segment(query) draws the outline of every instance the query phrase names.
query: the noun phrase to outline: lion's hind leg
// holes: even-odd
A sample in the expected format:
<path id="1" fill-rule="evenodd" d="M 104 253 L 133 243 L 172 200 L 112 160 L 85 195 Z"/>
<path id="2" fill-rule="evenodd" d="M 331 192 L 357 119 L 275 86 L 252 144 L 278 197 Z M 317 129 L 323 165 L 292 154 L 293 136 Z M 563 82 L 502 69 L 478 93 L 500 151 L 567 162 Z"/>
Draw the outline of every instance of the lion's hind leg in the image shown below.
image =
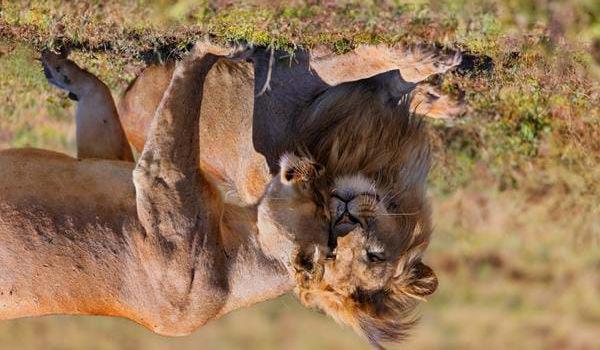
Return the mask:
<path id="1" fill-rule="evenodd" d="M 81 68 L 67 57 L 67 53 L 56 54 L 46 50 L 41 53 L 41 60 L 45 76 L 51 84 L 68 92 L 71 99 L 77 101 L 76 122 L 77 154 L 79 158 L 94 158 L 133 161 L 133 155 L 120 122 L 115 104 L 110 91 L 106 85 L 94 75 Z"/>

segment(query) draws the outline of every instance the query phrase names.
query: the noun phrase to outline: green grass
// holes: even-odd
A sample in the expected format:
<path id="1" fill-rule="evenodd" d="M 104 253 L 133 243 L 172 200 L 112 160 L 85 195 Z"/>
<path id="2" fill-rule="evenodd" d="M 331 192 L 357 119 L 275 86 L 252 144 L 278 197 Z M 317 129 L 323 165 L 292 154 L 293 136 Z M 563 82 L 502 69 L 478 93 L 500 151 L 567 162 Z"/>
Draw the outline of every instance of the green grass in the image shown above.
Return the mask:
<path id="1" fill-rule="evenodd" d="M 455 122 L 431 122 L 436 162 L 429 182 L 434 209 L 435 235 L 427 257 L 440 278 L 440 289 L 423 308 L 423 319 L 414 336 L 402 348 L 435 349 L 521 348 L 534 349 L 600 349 L 600 151 L 600 6 L 593 0 L 555 2 L 547 0 L 401 1 L 367 2 L 345 1 L 259 7 L 250 5 L 217 6 L 194 0 L 152 1 L 121 1 L 61 2 L 55 1 L 3 2 L 0 17 L 0 148 L 34 146 L 74 153 L 73 105 L 62 92 L 48 86 L 34 57 L 42 47 L 76 46 L 73 58 L 101 77 L 117 95 L 144 66 L 144 59 L 177 57 L 199 38 L 209 36 L 217 42 L 241 40 L 288 50 L 324 46 L 341 54 L 360 44 L 429 45 L 462 50 L 480 58 L 489 57 L 494 67 L 486 71 L 454 72 L 436 80 L 443 92 L 464 97 L 467 109 Z M 156 336 L 124 320 L 60 317 L 0 322 L 0 349 L 149 349 L 244 348 L 267 349 L 366 349 L 365 343 L 321 315 L 301 308 L 290 296 L 229 315 L 186 338 L 173 339 Z"/>

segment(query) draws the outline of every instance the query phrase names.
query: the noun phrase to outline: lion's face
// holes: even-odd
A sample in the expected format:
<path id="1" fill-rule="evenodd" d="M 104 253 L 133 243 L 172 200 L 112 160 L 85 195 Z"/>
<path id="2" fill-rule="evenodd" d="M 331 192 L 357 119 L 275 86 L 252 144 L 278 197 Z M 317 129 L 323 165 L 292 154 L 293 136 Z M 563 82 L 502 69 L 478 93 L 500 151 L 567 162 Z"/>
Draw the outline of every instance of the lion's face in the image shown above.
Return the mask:
<path id="1" fill-rule="evenodd" d="M 400 256 L 406 253 L 410 245 L 411 236 L 418 234 L 427 223 L 428 213 L 424 203 L 415 203 L 411 197 L 409 203 L 401 206 L 402 198 L 394 198 L 390 200 L 390 194 L 380 192 L 375 182 L 359 174 L 336 178 L 333 182 L 333 186 L 325 192 L 329 194 L 327 200 L 330 217 L 329 246 L 336 258 L 327 262 L 323 280 L 341 292 L 352 293 L 355 288 L 374 290 L 384 288 L 397 270 Z M 411 213 L 401 209 L 411 207 Z"/>
<path id="2" fill-rule="evenodd" d="M 259 224 L 263 233 L 267 227 L 272 231 L 270 246 L 276 246 L 275 241 L 293 242 L 293 249 L 287 249 L 289 256 L 279 256 L 290 262 L 290 269 L 297 281 L 297 291 L 302 301 L 309 306 L 315 306 L 327 312 L 339 320 L 367 333 L 373 332 L 364 328 L 375 327 L 370 323 L 405 314 L 414 306 L 415 301 L 433 292 L 438 283 L 432 270 L 421 262 L 421 256 L 428 243 L 430 227 L 428 207 L 425 198 L 417 198 L 409 192 L 392 194 L 379 191 L 375 181 L 359 174 L 341 176 L 331 179 L 325 178 L 328 171 L 309 159 L 286 154 L 280 164 L 280 175 L 271 182 L 259 208 Z M 365 295 L 378 295 L 365 299 Z M 389 322 L 400 322 L 396 319 Z"/>

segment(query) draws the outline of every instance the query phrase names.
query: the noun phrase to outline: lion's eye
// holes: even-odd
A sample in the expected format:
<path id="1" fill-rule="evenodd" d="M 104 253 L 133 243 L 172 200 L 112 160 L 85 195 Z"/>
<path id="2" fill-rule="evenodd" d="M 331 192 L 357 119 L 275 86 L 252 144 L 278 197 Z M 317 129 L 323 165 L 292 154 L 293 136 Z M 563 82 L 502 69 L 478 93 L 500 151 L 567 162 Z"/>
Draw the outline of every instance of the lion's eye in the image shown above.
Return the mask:
<path id="1" fill-rule="evenodd" d="M 381 262 L 385 261 L 385 257 L 383 253 L 381 252 L 367 252 L 366 255 L 368 261 L 371 262 Z"/>

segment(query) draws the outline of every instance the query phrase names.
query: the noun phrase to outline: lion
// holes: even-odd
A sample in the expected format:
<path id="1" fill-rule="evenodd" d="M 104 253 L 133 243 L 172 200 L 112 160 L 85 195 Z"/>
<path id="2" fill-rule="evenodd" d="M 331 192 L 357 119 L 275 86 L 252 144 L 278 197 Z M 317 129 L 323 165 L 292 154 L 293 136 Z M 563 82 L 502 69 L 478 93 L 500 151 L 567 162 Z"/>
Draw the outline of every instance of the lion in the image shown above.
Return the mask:
<path id="1" fill-rule="evenodd" d="M 0 155 L 0 319 L 52 314 L 93 315 L 108 315 L 128 318 L 160 334 L 175 336 L 188 334 L 207 322 L 232 310 L 281 295 L 293 287 L 293 282 L 282 262 L 267 257 L 257 245 L 256 208 L 226 204 L 209 174 L 199 168 L 198 126 L 204 82 L 210 70 L 222 55 L 204 52 L 201 47 L 197 56 L 190 57 L 178 65 L 151 127 L 146 145 L 138 163 L 93 157 L 77 159 L 58 153 L 36 149 L 3 150 Z"/>
<path id="2" fill-rule="evenodd" d="M 242 60 L 228 60 L 201 47 L 195 53 L 176 66 L 148 131 L 139 163 L 92 159 L 79 160 L 42 150 L 11 150 L 0 152 L 0 262 L 0 319 L 49 314 L 94 314 L 126 317 L 158 333 L 168 335 L 184 335 L 230 311 L 281 295 L 293 289 L 306 306 L 316 307 L 360 332 L 377 348 L 381 342 L 401 340 L 413 322 L 412 312 L 418 301 L 433 293 L 438 284 L 434 272 L 421 261 L 431 235 L 429 208 L 425 193 L 425 181 L 429 166 L 429 148 L 423 123 L 409 112 L 408 85 L 396 70 L 322 90 L 300 111 L 275 127 L 278 143 L 270 143 L 272 154 L 279 154 L 275 173 L 257 204 L 241 205 L 227 202 L 213 175 L 202 166 L 204 129 L 202 119 L 209 75 L 222 61 L 227 70 Z M 231 143 L 232 132 L 214 133 L 216 150 Z M 226 115 L 222 125 L 240 126 L 246 116 Z M 228 156 L 231 168 L 243 169 L 243 159 Z M 242 143 L 255 134 L 251 131 L 238 136 Z"/>
<path id="3" fill-rule="evenodd" d="M 329 251 L 312 258 L 304 256 L 297 257 L 296 292 L 303 304 L 320 309 L 363 334 L 377 348 L 381 341 L 401 341 L 414 321 L 411 312 L 418 302 L 435 291 L 438 282 L 433 270 L 422 262 L 422 256 L 429 243 L 431 234 L 430 209 L 425 194 L 425 183 L 430 164 L 430 151 L 423 122 L 409 112 L 410 98 L 405 94 L 398 105 L 398 72 L 389 72 L 365 80 L 338 85 L 319 96 L 295 123 L 294 127 L 297 131 L 296 150 L 308 155 L 301 157 L 286 153 L 281 160 L 281 184 L 271 182 L 259 210 L 259 223 L 278 224 L 277 229 L 284 232 L 303 232 L 314 229 L 314 222 L 320 222 L 323 234 L 327 233 Z M 282 207 L 295 207 L 293 218 L 286 212 L 281 216 Z M 278 189 L 286 185 L 295 185 L 294 191 Z"/>

